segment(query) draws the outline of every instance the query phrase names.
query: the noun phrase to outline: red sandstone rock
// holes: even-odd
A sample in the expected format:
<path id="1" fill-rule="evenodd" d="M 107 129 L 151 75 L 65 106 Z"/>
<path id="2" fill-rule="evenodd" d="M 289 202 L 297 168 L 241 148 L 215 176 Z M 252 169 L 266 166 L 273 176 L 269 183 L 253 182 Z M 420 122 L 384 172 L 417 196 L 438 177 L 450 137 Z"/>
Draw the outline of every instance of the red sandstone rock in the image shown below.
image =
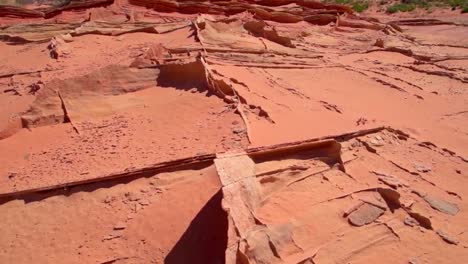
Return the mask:
<path id="1" fill-rule="evenodd" d="M 468 184 L 465 173 L 468 169 L 466 102 L 468 55 L 466 17 L 449 11 L 401 13 L 390 15 L 376 12 L 374 4 L 362 14 L 355 14 L 350 7 L 305 0 L 188 1 L 169 0 L 74 0 L 66 2 L 47 1 L 13 6 L 0 5 L 0 216 L 0 263 L 355 263 L 391 263 L 395 262 L 460 263 L 468 261 L 466 229 Z"/>

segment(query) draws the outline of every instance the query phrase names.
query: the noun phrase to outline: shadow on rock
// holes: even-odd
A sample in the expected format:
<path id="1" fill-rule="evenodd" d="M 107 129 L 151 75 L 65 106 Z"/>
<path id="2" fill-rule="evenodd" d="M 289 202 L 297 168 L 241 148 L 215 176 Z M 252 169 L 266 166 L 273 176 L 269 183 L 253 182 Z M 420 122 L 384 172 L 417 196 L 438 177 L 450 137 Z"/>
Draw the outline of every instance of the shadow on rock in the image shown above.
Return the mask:
<path id="1" fill-rule="evenodd" d="M 226 212 L 222 209 L 221 204 L 223 196 L 221 190 L 213 196 L 201 210 L 192 221 L 189 226 L 175 246 L 174 246 L 165 259 L 164 264 L 171 264 L 188 263 L 195 264 L 199 263 L 208 264 L 220 264 L 225 263 L 225 251 L 227 247 L 228 218 Z"/>

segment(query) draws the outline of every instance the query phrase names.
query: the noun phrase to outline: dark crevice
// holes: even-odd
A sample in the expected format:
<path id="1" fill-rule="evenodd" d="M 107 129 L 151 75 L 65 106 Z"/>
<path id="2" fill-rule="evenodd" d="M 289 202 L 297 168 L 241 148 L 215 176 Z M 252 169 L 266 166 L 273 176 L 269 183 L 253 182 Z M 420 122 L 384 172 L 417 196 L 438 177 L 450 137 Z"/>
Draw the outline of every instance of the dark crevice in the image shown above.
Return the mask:
<path id="1" fill-rule="evenodd" d="M 162 87 L 174 87 L 177 89 L 185 90 L 186 91 L 190 90 L 195 89 L 199 92 L 207 92 L 209 86 L 206 80 L 205 74 L 205 70 L 203 65 L 199 60 L 191 62 L 180 64 L 167 64 L 159 66 L 160 72 L 157 81 L 158 85 Z"/>
<path id="2" fill-rule="evenodd" d="M 64 116 L 63 121 L 63 123 L 70 123 L 71 121 L 70 117 L 69 116 L 63 99 L 60 93 L 61 92 L 57 92 L 58 95 L 60 99 L 61 103 L 61 107 L 63 111 Z"/>
<path id="3" fill-rule="evenodd" d="M 273 254 L 276 258 L 280 259 L 280 256 L 275 246 L 271 240 L 270 239 L 269 237 L 269 241 L 268 241 L 270 249 Z"/>
<path id="4" fill-rule="evenodd" d="M 70 118 L 67 110 L 66 107 L 65 103 L 60 93 L 60 91 L 57 92 L 59 98 L 60 98 L 61 103 L 61 107 L 63 111 L 64 116 L 63 121 L 63 123 L 70 123 L 74 131 L 78 134 L 79 134 L 79 131 L 77 127 L 75 127 Z"/>

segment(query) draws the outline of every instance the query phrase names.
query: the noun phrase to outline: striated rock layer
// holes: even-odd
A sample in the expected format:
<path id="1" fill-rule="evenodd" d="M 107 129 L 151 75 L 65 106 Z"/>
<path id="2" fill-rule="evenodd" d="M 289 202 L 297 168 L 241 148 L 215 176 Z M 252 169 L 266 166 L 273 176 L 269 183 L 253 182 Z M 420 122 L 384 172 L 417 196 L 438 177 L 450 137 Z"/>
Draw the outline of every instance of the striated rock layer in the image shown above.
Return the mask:
<path id="1" fill-rule="evenodd" d="M 295 263 L 468 263 L 468 181 L 468 109 L 468 18 L 464 15 L 416 17 L 401 19 L 397 16 L 353 13 L 350 7 L 305 0 L 185 1 L 160 0 L 70 1 L 47 0 L 39 3 L 26 1 L 0 5 L 0 215 L 0 263 Z"/>

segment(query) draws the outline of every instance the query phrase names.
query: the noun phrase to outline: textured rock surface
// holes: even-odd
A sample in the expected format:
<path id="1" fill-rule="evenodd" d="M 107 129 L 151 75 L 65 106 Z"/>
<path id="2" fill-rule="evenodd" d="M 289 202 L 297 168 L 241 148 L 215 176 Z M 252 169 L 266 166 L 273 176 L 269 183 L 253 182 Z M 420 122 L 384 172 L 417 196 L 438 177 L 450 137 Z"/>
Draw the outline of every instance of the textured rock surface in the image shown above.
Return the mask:
<path id="1" fill-rule="evenodd" d="M 305 0 L 182 1 L 178 0 L 81 0 L 79 1 L 8 1 L 11 5 L 0 5 L 0 216 L 0 263 L 316 263 L 468 263 L 468 198 L 467 90 L 468 86 L 468 17 L 449 11 L 387 15 L 370 10 L 356 15 L 350 7 Z"/>

